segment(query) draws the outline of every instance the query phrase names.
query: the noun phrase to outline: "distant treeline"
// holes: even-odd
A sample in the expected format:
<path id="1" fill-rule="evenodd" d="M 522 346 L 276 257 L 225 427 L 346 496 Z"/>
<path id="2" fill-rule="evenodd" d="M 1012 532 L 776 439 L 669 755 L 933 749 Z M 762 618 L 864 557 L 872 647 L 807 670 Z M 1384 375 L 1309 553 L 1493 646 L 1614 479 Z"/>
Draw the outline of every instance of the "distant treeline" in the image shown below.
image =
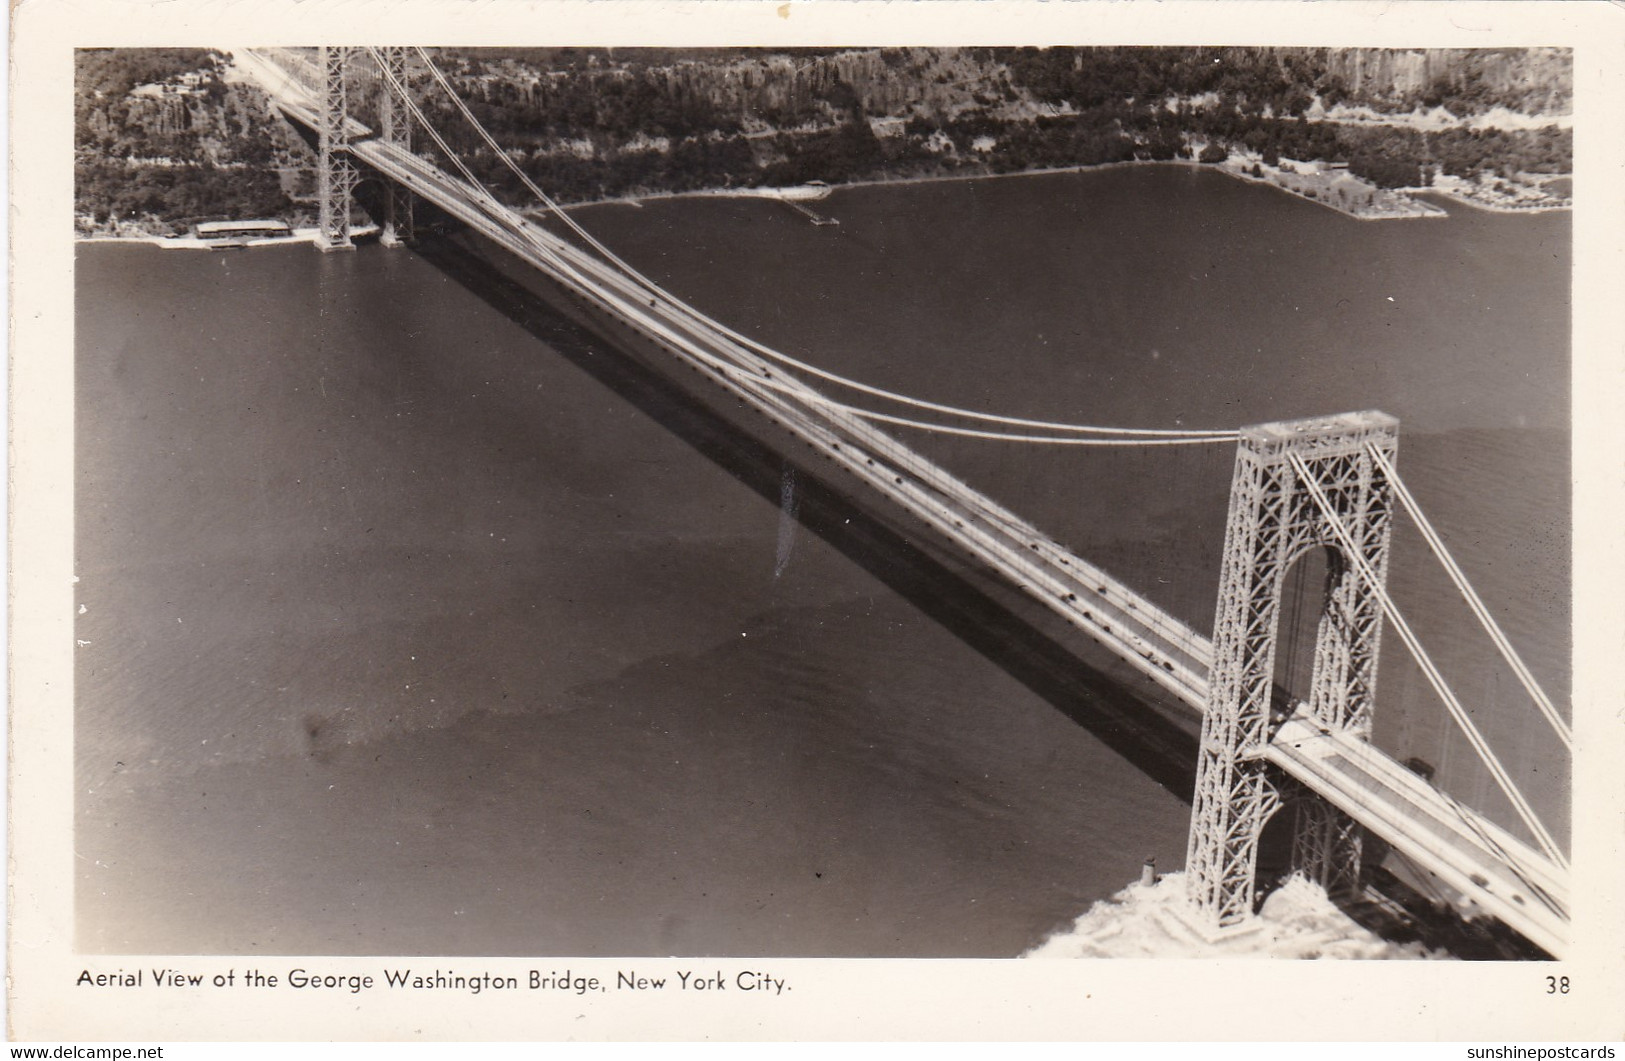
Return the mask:
<path id="1" fill-rule="evenodd" d="M 1004 125 L 977 115 L 943 125 L 956 143 L 972 141 L 976 136 L 996 136 L 1000 141 L 989 162 L 999 171 L 1137 159 L 1168 160 L 1191 157 L 1186 142 L 1191 139 L 1250 151 L 1272 166 L 1285 159 L 1347 163 L 1350 171 L 1382 187 L 1414 187 L 1429 184 L 1436 173 L 1473 178 L 1484 172 L 1509 176 L 1518 172 L 1553 174 L 1568 172 L 1572 165 L 1572 133 L 1551 125 L 1535 130 L 1451 129 L 1424 131 L 1397 125 L 1354 125 L 1267 117 L 1225 109 L 1179 107 L 1173 112 L 1142 111 L 1105 103 L 1080 115 L 1061 118 L 1041 117 L 1019 126 Z"/>
<path id="2" fill-rule="evenodd" d="M 1499 89 L 1483 71 L 1512 63 L 1555 65 L 1561 83 L 1568 64 L 1564 53 L 1431 53 L 1401 72 L 1417 85 L 1382 85 L 1370 75 L 1357 90 L 1333 68 L 1344 53 L 1321 49 L 1106 48 L 1102 49 L 980 49 L 955 52 L 809 53 L 784 69 L 732 55 L 701 63 L 690 54 L 549 52 L 558 65 L 532 68 L 524 58 L 499 51 L 454 53 L 447 61 L 475 112 L 539 184 L 567 201 L 692 188 L 990 172 L 1193 157 L 1192 142 L 1221 146 L 1206 158 L 1223 158 L 1225 148 L 1249 150 L 1271 164 L 1281 158 L 1348 163 L 1350 171 L 1384 188 L 1426 185 L 1435 174 L 1566 173 L 1572 166 L 1572 136 L 1566 129 L 1421 131 L 1401 125 L 1362 125 L 1310 120 L 1310 109 L 1361 104 L 1383 113 L 1441 105 L 1462 116 L 1564 95 L 1560 88 L 1535 91 L 1522 76 Z M 435 119 L 486 180 L 517 193 L 518 186 L 446 103 L 439 103 Z M 912 78 L 924 86 L 924 99 L 889 107 L 893 79 Z M 897 135 L 875 136 L 869 119 L 898 119 Z M 650 137 L 670 141 L 658 152 L 647 146 Z"/>
<path id="3" fill-rule="evenodd" d="M 209 49 L 179 48 L 146 48 L 142 49 L 83 49 L 76 53 L 76 85 L 81 109 L 99 93 L 112 97 L 122 97 L 138 86 L 164 82 L 186 73 L 212 70 L 221 54 Z"/>
<path id="4" fill-rule="evenodd" d="M 764 51 L 529 49 L 447 49 L 436 56 L 471 109 L 531 179 L 563 201 L 708 188 L 1017 171 L 1143 159 L 1216 158 L 1243 149 L 1264 158 L 1346 162 L 1350 171 L 1384 187 L 1426 185 L 1435 174 L 1563 173 L 1571 169 L 1572 135 L 1561 129 L 1424 131 L 1401 124 L 1355 124 L 1315 120 L 1325 109 L 1346 103 L 1388 114 L 1441 105 L 1460 115 L 1567 105 L 1572 59 L 1559 50 L 1391 52 L 1319 49 L 1123 48 L 1088 49 L 903 49 Z M 310 163 L 308 150 L 269 110 L 258 91 L 217 78 L 218 55 L 198 49 L 80 52 L 78 122 L 80 215 L 99 219 L 145 215 L 173 222 L 203 216 L 283 215 L 298 210 L 270 169 Z M 426 90 L 423 104 L 433 123 L 484 180 L 520 200 L 522 187 L 439 92 Z M 129 95 L 137 85 L 163 83 L 193 70 L 205 74 L 200 89 L 168 98 Z M 367 118 L 367 88 L 357 88 L 356 109 Z"/>

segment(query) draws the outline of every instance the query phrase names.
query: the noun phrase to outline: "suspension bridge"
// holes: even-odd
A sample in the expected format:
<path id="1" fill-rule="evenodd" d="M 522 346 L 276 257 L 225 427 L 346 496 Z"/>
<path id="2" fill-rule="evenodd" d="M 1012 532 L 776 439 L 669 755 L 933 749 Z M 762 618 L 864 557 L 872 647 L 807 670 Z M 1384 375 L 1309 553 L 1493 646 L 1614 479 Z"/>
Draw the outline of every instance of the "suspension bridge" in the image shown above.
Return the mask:
<path id="1" fill-rule="evenodd" d="M 1568 724 L 1525 667 L 1396 473 L 1397 421 L 1379 412 L 1364 412 L 1223 431 L 1132 430 L 1004 417 L 927 402 L 844 378 L 756 343 L 672 296 L 599 243 L 531 181 L 482 127 L 426 52 L 401 48 L 248 49 L 236 55 L 289 119 L 315 134 L 322 248 L 348 248 L 351 193 L 364 170 L 385 179 L 383 241 L 410 239 L 413 196 L 425 200 L 543 275 L 585 308 L 615 338 L 631 338 L 700 373 L 1027 593 L 1167 693 L 1202 723 L 1186 870 L 1192 905 L 1215 935 L 1246 924 L 1256 907 L 1258 842 L 1267 820 L 1288 804 L 1294 810 L 1293 868 L 1336 893 L 1358 887 L 1363 834 L 1373 835 L 1548 953 L 1561 957 L 1569 943 L 1568 859 L 1513 782 L 1385 589 L 1390 533 L 1397 510 L 1405 509 L 1545 719 L 1571 748 Z M 1204 636 L 893 436 L 895 427 L 1028 444 L 1083 446 L 1234 445 L 1237 452 L 1213 637 Z M 1533 845 L 1441 791 L 1370 743 L 1378 649 L 1385 627 L 1398 636 L 1513 808 Z M 1330 558 L 1308 701 L 1284 698 L 1273 681 L 1284 578 L 1295 561 L 1318 548 Z M 525 188 L 575 239 L 556 234 L 492 195 L 422 112 L 414 81 L 443 96 Z M 350 114 L 352 67 L 365 65 L 378 86 L 377 130 Z M 439 158 L 413 148 L 414 131 L 432 140 Z"/>

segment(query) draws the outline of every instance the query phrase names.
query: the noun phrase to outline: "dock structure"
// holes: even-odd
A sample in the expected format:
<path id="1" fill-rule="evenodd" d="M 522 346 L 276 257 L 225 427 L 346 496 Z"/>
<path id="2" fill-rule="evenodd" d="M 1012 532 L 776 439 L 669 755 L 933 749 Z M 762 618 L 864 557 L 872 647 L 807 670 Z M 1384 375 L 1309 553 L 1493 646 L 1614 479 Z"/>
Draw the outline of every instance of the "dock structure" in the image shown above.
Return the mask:
<path id="1" fill-rule="evenodd" d="M 784 199 L 785 204 L 807 217 L 815 225 L 824 226 L 839 225 L 838 219 L 820 214 L 802 202 L 792 199 Z"/>
<path id="2" fill-rule="evenodd" d="M 290 238 L 294 233 L 289 224 L 283 220 L 254 220 L 202 222 L 192 226 L 191 235 L 199 239 L 209 240 L 218 239 L 267 239 Z"/>

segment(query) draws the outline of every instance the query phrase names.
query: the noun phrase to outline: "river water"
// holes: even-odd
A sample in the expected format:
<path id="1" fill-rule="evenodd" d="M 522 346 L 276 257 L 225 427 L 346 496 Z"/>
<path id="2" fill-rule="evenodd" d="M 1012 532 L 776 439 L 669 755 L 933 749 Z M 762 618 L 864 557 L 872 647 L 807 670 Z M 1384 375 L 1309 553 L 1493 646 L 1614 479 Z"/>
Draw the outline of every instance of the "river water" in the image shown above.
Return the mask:
<path id="1" fill-rule="evenodd" d="M 514 294 L 449 239 L 418 253 L 369 248 L 325 257 L 300 246 L 225 255 L 82 245 L 77 272 L 77 635 L 76 713 L 79 947 L 116 952 L 990 956 L 1016 954 L 1132 878 L 1147 855 L 1171 870 L 1182 862 L 1190 798 L 1175 736 L 1137 731 L 1116 698 L 992 589 L 956 586 L 953 563 L 872 499 L 823 488 L 812 459 L 776 453 L 725 408 L 708 410 L 533 300 Z M 1362 223 L 1268 189 L 1185 168 L 1136 169 L 839 190 L 819 207 L 842 224 L 819 227 L 774 202 L 696 198 L 594 207 L 578 215 L 622 254 L 702 308 L 791 354 L 920 397 L 1021 415 L 1130 426 L 1220 427 L 1372 407 L 1401 418 L 1400 470 L 1527 661 L 1561 704 L 1569 689 L 1568 215 L 1500 216 L 1452 206 L 1449 219 Z M 1064 451 L 932 438 L 920 448 L 1201 629 L 1210 628 L 1231 451 Z M 1390 575 L 1396 597 L 1550 827 L 1567 836 L 1568 774 L 1551 737 L 1410 529 L 1401 524 Z M 1442 788 L 1504 820 L 1506 806 L 1390 636 L 1379 687 L 1378 743 L 1435 764 Z"/>

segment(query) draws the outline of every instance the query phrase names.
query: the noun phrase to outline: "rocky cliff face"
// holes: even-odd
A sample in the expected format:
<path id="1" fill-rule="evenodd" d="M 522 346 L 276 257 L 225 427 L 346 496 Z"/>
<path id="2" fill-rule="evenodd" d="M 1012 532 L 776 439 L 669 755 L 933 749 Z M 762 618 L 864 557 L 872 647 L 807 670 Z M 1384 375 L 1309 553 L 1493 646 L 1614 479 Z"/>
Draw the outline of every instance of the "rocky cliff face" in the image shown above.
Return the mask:
<path id="1" fill-rule="evenodd" d="M 792 56 L 772 55 L 730 63 L 717 72 L 694 62 L 664 69 L 662 73 L 668 84 L 702 95 L 717 106 L 759 111 L 788 110 L 801 113 L 840 93 L 839 85 L 847 86 L 857 104 L 872 115 L 896 115 L 911 112 L 948 112 L 997 101 L 1008 82 L 1001 65 L 980 59 L 965 49 L 871 49 L 800 59 Z"/>
<path id="2" fill-rule="evenodd" d="M 1573 91 L 1573 53 L 1565 49 L 1537 48 L 1533 49 L 1437 49 L 1415 50 L 1364 49 L 1325 50 L 1322 60 L 1329 72 L 1341 78 L 1356 100 L 1407 104 L 1420 101 L 1431 92 L 1446 90 L 1486 106 L 1502 105 L 1524 113 L 1565 114 L 1571 110 Z"/>
<path id="3" fill-rule="evenodd" d="M 75 198 L 81 230 L 122 231 L 133 225 L 155 232 L 177 231 L 193 221 L 237 217 L 278 216 L 296 220 L 301 216 L 282 186 L 282 175 L 294 173 L 304 150 L 289 127 L 273 115 L 266 96 L 254 87 L 222 78 L 222 57 L 204 51 L 131 49 L 81 53 L 77 72 Z"/>
<path id="4" fill-rule="evenodd" d="M 685 104 L 704 104 L 722 115 L 775 118 L 792 122 L 842 118 L 841 111 L 855 104 L 869 115 L 952 114 L 1014 98 L 1004 66 L 964 49 L 861 49 L 810 55 L 764 51 L 757 53 L 720 53 L 714 58 L 677 57 L 670 61 L 601 66 L 562 74 L 521 62 L 477 66 L 485 75 L 459 78 L 459 87 L 490 101 L 512 92 L 535 106 L 561 105 L 583 94 L 604 98 L 625 94 L 641 83 L 666 99 Z"/>
<path id="5" fill-rule="evenodd" d="M 252 85 L 221 81 L 212 70 L 205 70 L 200 85 L 180 91 L 163 83 L 144 85 L 132 91 L 119 91 L 118 85 L 82 87 L 76 108 L 78 149 L 94 151 L 105 158 L 168 156 L 191 163 L 221 164 L 261 161 L 274 155 L 286 157 L 294 149 L 286 126 L 275 118 L 267 97 Z"/>
<path id="6" fill-rule="evenodd" d="M 622 51 L 561 71 L 544 57 L 497 60 L 484 55 L 463 66 L 460 87 L 491 102 L 513 97 L 579 125 L 584 112 L 601 119 L 616 100 L 660 101 L 745 123 L 788 127 L 841 121 L 857 108 L 870 117 L 922 117 L 941 121 L 979 112 L 1004 117 L 1039 111 L 1039 96 L 1053 102 L 1069 93 L 1065 86 L 1028 84 L 1007 65 L 1008 53 L 990 49 L 895 48 L 801 53 L 739 50 L 705 52 Z M 1221 86 L 1225 92 L 1261 97 L 1277 91 L 1282 78 L 1305 91 L 1336 91 L 1327 104 L 1346 101 L 1388 111 L 1445 106 L 1464 116 L 1502 107 L 1529 114 L 1567 114 L 1573 97 L 1572 52 L 1559 49 L 1349 49 L 1253 48 L 1205 50 L 1234 57 L 1247 72 Z M 1045 53 L 1092 77 L 1071 79 L 1072 89 L 1089 82 L 1109 96 L 1203 97 L 1213 91 L 1210 68 L 1181 62 L 1178 49 L 1054 49 Z"/>

